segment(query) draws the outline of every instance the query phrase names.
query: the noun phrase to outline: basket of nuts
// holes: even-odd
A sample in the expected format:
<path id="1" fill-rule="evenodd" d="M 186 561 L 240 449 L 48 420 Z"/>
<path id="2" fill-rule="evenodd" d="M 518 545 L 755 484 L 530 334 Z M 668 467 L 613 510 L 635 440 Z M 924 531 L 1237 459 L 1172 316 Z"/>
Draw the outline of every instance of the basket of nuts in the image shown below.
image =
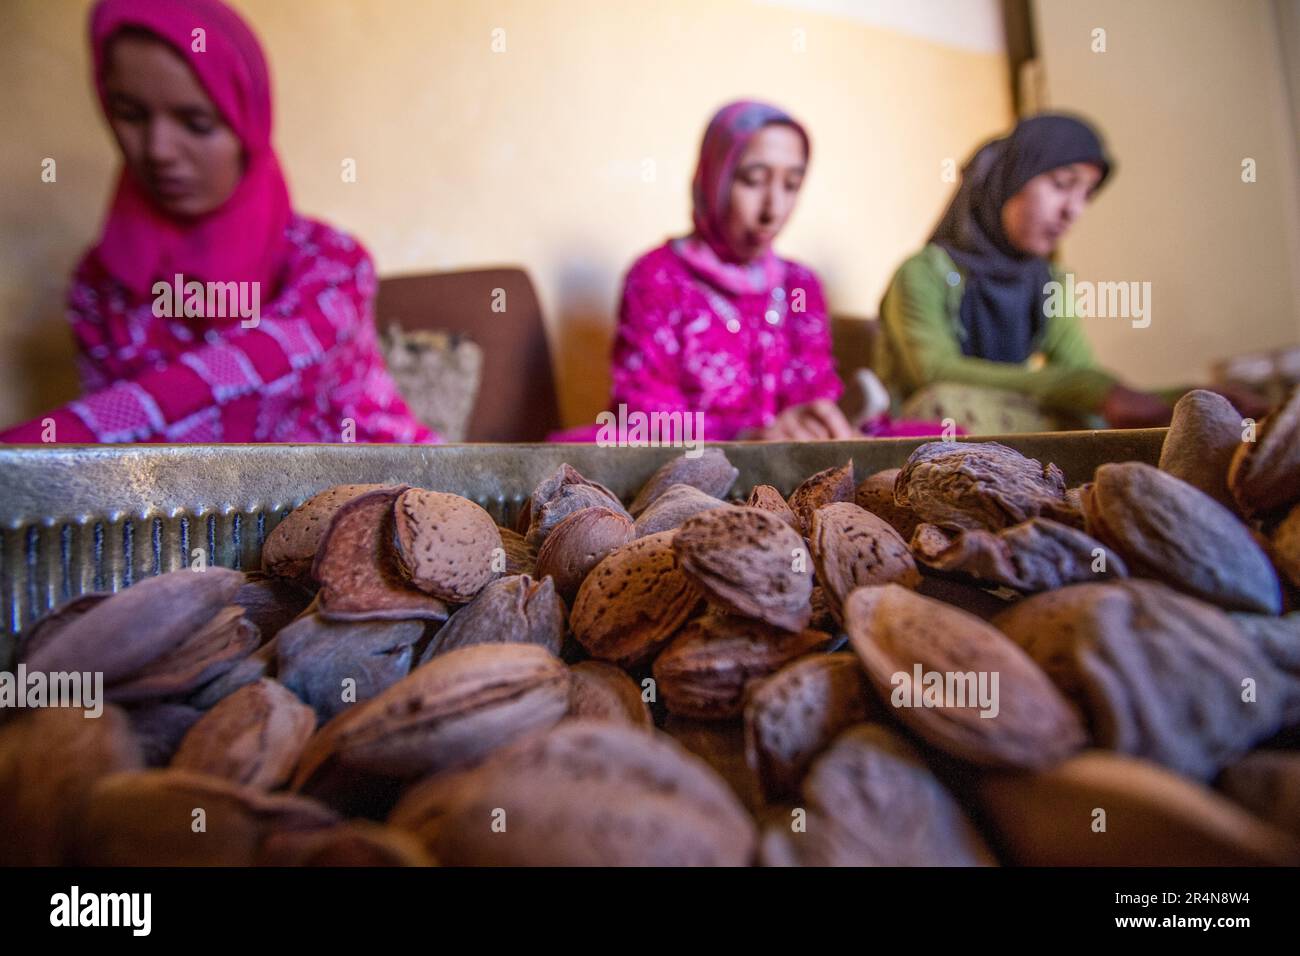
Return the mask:
<path id="1" fill-rule="evenodd" d="M 0 710 L 0 819 L 15 838 L 0 848 L 0 863 L 105 865 L 1295 865 L 1300 859 L 1300 451 L 1300 391 L 1251 432 L 1219 397 L 1196 391 L 1182 400 L 1170 430 L 1042 435 L 990 440 L 717 445 L 685 456 L 679 449 L 575 446 L 255 447 L 5 450 L 1 551 L 12 695 L 27 702 Z"/>

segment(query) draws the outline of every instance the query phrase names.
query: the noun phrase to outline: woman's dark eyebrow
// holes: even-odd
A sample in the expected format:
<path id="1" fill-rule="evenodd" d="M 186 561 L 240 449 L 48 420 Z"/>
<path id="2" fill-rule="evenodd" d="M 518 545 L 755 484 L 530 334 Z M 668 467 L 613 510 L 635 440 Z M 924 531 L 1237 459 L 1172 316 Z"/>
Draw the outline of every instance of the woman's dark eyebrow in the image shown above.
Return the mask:
<path id="1" fill-rule="evenodd" d="M 737 167 L 736 174 L 740 175 L 755 169 L 773 169 L 772 165 L 759 161 L 754 161 L 743 166 Z M 806 164 L 784 170 L 786 173 L 795 172 L 801 175 L 805 173 L 806 169 Z"/>
<path id="2" fill-rule="evenodd" d="M 183 118 L 215 118 L 215 112 L 207 106 L 200 104 L 187 104 L 171 108 L 170 112 Z M 119 91 L 108 92 L 107 98 L 110 105 L 123 105 L 142 109 L 146 108 L 142 102 L 129 94 Z"/>
<path id="3" fill-rule="evenodd" d="M 121 104 L 133 106 L 142 106 L 141 102 L 128 94 L 118 91 L 110 91 L 107 98 L 110 104 Z"/>

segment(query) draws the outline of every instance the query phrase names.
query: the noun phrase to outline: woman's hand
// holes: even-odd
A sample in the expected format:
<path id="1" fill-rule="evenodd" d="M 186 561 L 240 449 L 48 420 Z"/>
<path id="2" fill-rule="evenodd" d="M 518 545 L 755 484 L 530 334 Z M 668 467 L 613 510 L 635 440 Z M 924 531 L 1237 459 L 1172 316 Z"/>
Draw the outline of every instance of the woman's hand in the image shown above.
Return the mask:
<path id="1" fill-rule="evenodd" d="M 1124 428 L 1158 427 L 1168 425 L 1172 416 L 1172 408 L 1167 402 L 1152 394 L 1132 389 L 1122 385 L 1114 385 L 1106 395 L 1101 409 L 1102 416 L 1111 427 Z"/>
<path id="2" fill-rule="evenodd" d="M 792 406 L 783 410 L 769 426 L 745 433 L 743 437 L 752 439 L 798 441 L 847 439 L 858 437 L 837 405 L 831 401 L 823 399 L 799 405 Z"/>

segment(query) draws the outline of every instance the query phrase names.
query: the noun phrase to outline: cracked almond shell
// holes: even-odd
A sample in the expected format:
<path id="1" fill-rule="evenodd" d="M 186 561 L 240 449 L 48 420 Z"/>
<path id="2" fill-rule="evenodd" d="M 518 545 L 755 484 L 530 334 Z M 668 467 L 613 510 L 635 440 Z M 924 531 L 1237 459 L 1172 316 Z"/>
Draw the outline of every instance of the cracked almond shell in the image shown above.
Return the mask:
<path id="1" fill-rule="evenodd" d="M 320 584 L 317 613 L 330 620 L 430 619 L 444 621 L 450 611 L 441 599 L 410 586 L 393 551 L 394 529 L 394 505 L 405 488 L 393 487 L 365 493 L 344 504 L 338 511 L 321 541 L 312 574 Z"/>
<path id="2" fill-rule="evenodd" d="M 268 572 L 279 577 L 308 581 L 320 542 L 340 508 L 356 497 L 386 487 L 379 484 L 344 484 L 326 488 L 310 497 L 286 516 L 268 535 L 262 549 L 262 567 Z"/>
<path id="3" fill-rule="evenodd" d="M 494 568 L 500 555 L 504 555 L 504 546 L 495 522 L 482 507 L 462 496 L 411 487 L 401 493 L 393 507 L 399 560 L 413 586 L 440 600 L 453 604 L 468 603 L 497 573 Z"/>
<path id="4" fill-rule="evenodd" d="M 907 459 L 896 481 L 894 492 L 896 505 L 910 509 L 918 520 L 953 529 L 983 529 L 995 531 L 1042 515 L 1077 527 L 1081 520 L 1067 496 L 1063 473 L 1053 464 L 1044 465 L 998 442 L 931 442 L 917 448 Z"/>

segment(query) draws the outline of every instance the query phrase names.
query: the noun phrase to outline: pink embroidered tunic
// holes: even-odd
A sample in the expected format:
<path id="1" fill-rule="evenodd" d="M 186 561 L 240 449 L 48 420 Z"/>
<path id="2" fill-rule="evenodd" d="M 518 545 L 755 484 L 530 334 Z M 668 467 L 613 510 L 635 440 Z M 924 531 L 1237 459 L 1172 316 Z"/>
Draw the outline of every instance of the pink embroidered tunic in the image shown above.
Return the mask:
<path id="1" fill-rule="evenodd" d="M 818 399 L 838 399 L 842 386 L 835 371 L 826 306 L 820 282 L 811 270 L 793 261 L 777 259 L 778 280 L 768 293 L 738 294 L 721 290 L 696 272 L 674 248 L 673 240 L 637 259 L 626 276 L 613 355 L 612 401 L 627 404 L 629 412 L 703 412 L 704 436 L 711 440 L 730 440 L 743 430 L 766 426 L 785 408 Z"/>
<path id="2" fill-rule="evenodd" d="M 357 442 L 428 442 L 438 437 L 412 416 L 383 362 L 372 317 L 377 278 L 364 247 L 347 235 L 321 223 L 295 216 L 284 233 L 286 260 L 277 295 L 261 304 L 257 327 L 244 329 L 238 316 L 226 320 L 155 317 L 150 300 L 131 304 L 124 290 L 88 255 L 77 270 L 69 295 L 69 316 L 79 353 L 85 396 L 0 436 L 5 441 L 40 441 L 44 418 L 53 418 L 58 442 L 337 442 L 354 437 Z"/>

